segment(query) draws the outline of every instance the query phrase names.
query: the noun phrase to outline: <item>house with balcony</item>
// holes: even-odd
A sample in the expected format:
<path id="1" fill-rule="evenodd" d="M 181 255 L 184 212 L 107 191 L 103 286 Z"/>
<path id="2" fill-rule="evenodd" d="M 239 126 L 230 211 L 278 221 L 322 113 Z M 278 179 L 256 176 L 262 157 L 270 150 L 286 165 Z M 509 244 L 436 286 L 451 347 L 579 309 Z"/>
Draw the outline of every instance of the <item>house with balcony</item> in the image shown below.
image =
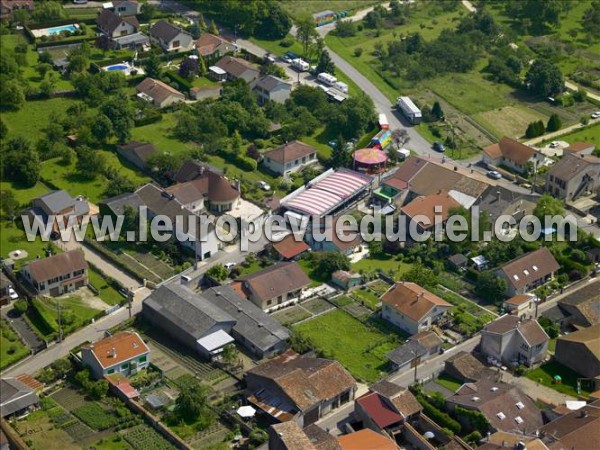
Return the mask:
<path id="1" fill-rule="evenodd" d="M 81 356 L 83 364 L 89 368 L 93 377 L 97 379 L 101 379 L 108 375 L 119 373 L 124 376 L 128 377 L 140 371 L 147 368 L 150 362 L 150 349 L 142 339 L 137 332 L 129 331 L 123 331 L 107 337 L 91 344 L 84 345 L 81 350 Z"/>
<path id="2" fill-rule="evenodd" d="M 105 8 L 99 15 L 96 20 L 97 27 L 102 33 L 112 39 L 124 36 L 132 35 L 138 31 L 140 24 L 135 16 L 123 17 Z"/>
<path id="3" fill-rule="evenodd" d="M 76 290 L 87 285 L 88 281 L 87 271 L 88 265 L 81 250 L 72 250 L 67 252 L 31 261 L 21 268 L 20 274 L 24 280 L 33 287 L 38 295 L 47 296 L 59 296 Z"/>
<path id="4" fill-rule="evenodd" d="M 432 325 L 440 322 L 445 316 L 452 305 L 444 300 L 416 284 L 411 282 L 399 282 L 392 287 L 381 297 L 382 303 L 382 308 L 381 317 L 385 320 L 394 325 L 403 331 L 411 335 L 430 329 Z"/>

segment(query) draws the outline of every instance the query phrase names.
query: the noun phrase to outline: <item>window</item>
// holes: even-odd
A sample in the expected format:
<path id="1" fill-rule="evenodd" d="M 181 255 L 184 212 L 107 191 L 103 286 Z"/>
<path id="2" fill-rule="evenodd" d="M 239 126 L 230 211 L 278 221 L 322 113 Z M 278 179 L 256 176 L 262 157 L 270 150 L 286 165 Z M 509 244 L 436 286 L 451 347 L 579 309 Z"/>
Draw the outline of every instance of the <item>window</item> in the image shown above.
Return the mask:
<path id="1" fill-rule="evenodd" d="M 127 370 L 129 366 L 129 364 L 127 363 L 121 365 L 121 370 Z"/>
<path id="2" fill-rule="evenodd" d="M 143 357 L 142 355 L 139 359 L 139 363 L 145 363 L 147 361 L 147 357 L 145 354 Z"/>
<path id="3" fill-rule="evenodd" d="M 172 48 L 176 48 L 180 47 L 180 41 L 178 40 L 174 41 L 173 40 L 172 47 Z"/>
<path id="4" fill-rule="evenodd" d="M 107 373 L 109 374 L 113 374 L 115 371 L 115 369 L 113 368 L 109 369 L 108 369 Z"/>

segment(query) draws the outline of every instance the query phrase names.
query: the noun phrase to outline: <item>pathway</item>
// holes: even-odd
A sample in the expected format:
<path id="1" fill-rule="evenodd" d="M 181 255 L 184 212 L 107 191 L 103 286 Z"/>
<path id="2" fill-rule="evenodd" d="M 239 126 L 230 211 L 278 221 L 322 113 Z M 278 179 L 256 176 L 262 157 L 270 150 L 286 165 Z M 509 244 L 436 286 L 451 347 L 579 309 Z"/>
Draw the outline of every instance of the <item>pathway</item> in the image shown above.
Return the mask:
<path id="1" fill-rule="evenodd" d="M 600 102 L 600 95 L 599 95 L 588 90 L 571 81 L 565 81 L 565 87 L 570 90 L 576 91 L 580 89 L 582 89 L 587 92 L 586 93 L 588 97 Z"/>

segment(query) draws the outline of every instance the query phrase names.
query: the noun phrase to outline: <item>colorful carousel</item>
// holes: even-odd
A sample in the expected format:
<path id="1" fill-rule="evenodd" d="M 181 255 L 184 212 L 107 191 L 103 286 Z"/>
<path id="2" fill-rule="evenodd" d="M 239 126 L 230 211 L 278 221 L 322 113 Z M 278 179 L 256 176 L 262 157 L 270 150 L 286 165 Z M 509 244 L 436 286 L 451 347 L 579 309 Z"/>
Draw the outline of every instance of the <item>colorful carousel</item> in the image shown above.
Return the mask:
<path id="1" fill-rule="evenodd" d="M 353 156 L 354 162 L 354 170 L 371 174 L 381 173 L 381 172 L 385 171 L 388 158 L 384 151 L 377 148 L 363 148 L 365 149 L 360 149 L 354 152 Z"/>

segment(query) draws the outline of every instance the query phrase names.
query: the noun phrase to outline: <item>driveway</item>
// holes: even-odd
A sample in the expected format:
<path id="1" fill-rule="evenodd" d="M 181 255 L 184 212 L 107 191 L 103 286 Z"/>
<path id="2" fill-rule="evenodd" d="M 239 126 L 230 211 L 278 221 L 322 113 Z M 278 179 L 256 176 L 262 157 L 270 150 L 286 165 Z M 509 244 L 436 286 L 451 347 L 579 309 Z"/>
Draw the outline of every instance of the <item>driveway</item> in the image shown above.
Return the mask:
<path id="1" fill-rule="evenodd" d="M 17 313 L 15 310 L 8 307 L 2 309 L 2 315 L 10 324 L 15 331 L 21 338 L 25 344 L 30 350 L 37 351 L 41 350 L 45 346 L 45 342 L 38 337 L 32 330 L 24 318 Z"/>

